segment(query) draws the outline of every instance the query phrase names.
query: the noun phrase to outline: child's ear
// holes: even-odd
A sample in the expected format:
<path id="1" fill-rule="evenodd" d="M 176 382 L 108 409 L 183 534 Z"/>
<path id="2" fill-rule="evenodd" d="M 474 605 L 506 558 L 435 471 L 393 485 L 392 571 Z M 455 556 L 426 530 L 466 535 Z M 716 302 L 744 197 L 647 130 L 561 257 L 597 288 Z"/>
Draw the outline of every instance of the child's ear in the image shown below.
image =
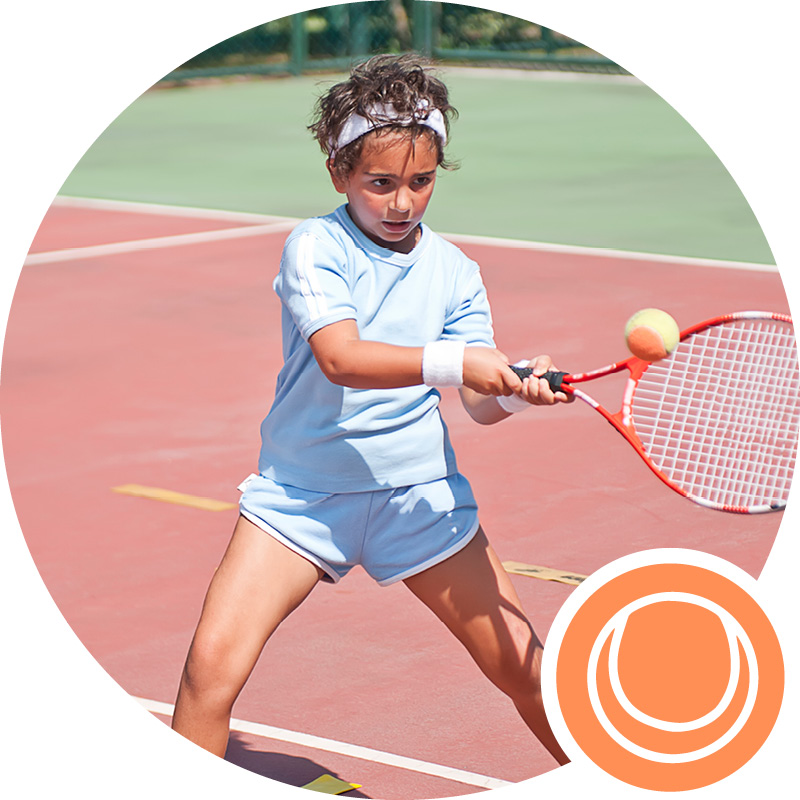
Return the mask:
<path id="1" fill-rule="evenodd" d="M 338 172 L 334 168 L 333 159 L 329 158 L 326 162 L 326 168 L 327 168 L 333 184 L 337 192 L 342 193 L 346 193 L 346 182 Z"/>

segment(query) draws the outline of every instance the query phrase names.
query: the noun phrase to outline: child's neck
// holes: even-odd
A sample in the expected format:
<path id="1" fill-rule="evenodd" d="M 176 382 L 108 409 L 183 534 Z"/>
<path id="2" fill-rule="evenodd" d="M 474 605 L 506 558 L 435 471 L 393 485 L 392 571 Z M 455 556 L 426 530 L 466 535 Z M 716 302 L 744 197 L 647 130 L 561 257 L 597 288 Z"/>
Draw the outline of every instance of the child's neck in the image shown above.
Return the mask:
<path id="1" fill-rule="evenodd" d="M 420 225 L 417 225 L 407 239 L 395 244 L 389 243 L 389 249 L 406 254 L 412 252 L 420 240 L 422 233 Z"/>

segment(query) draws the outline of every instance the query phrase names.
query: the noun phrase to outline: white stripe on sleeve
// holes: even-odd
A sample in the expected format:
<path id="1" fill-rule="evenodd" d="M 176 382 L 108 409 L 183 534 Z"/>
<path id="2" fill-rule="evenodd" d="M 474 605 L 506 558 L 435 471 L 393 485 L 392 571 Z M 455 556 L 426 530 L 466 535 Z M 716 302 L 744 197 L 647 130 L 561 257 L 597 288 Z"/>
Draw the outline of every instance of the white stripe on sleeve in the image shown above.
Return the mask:
<path id="1" fill-rule="evenodd" d="M 314 245 L 317 238 L 310 234 L 303 234 L 300 238 L 298 244 L 296 268 L 302 295 L 305 299 L 311 320 L 317 319 L 328 312 L 327 301 L 320 285 L 314 262 Z"/>

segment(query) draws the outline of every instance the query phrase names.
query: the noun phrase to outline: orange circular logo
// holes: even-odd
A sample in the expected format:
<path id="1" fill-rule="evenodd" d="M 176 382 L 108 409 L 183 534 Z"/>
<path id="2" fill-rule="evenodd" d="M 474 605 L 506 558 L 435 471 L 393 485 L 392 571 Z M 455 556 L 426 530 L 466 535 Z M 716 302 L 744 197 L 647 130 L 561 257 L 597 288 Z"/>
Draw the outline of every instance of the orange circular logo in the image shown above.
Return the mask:
<path id="1" fill-rule="evenodd" d="M 664 550 L 634 555 L 606 567 L 579 587 L 559 614 L 548 637 L 543 664 L 545 701 L 550 721 L 566 752 L 577 749 L 607 773 L 631 785 L 657 791 L 689 790 L 708 785 L 730 775 L 751 758 L 766 740 L 777 718 L 783 696 L 784 668 L 779 642 L 767 616 L 744 586 L 755 581 L 729 564 L 704 554 Z"/>

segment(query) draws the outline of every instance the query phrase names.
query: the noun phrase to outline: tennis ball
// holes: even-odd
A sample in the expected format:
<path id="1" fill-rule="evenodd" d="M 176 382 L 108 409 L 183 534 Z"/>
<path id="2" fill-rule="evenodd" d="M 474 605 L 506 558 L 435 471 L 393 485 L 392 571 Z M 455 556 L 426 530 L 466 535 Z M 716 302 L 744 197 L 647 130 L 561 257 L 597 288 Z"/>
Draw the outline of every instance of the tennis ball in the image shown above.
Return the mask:
<path id="1" fill-rule="evenodd" d="M 628 321 L 625 327 L 625 339 L 630 352 L 635 356 L 645 361 L 651 362 L 667 357 L 676 347 L 680 338 L 680 332 L 677 324 L 671 316 L 662 310 L 653 308 L 648 308 L 636 312 Z"/>

